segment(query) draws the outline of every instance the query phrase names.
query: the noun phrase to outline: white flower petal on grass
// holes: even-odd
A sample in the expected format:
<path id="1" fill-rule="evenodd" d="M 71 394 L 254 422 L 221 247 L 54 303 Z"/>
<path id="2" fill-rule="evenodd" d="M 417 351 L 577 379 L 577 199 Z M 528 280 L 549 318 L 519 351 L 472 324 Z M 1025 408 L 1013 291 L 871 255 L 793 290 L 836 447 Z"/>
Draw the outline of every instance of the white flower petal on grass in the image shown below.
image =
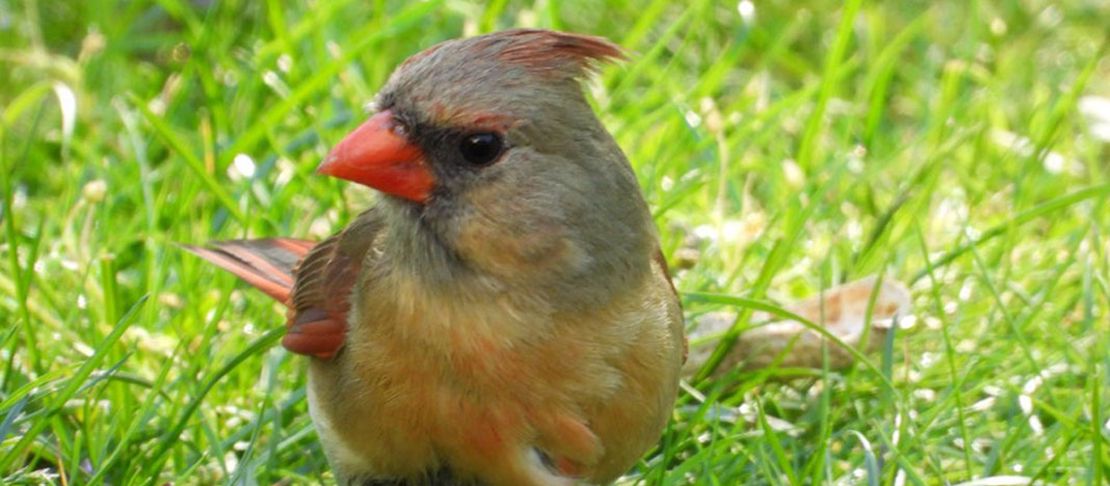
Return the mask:
<path id="1" fill-rule="evenodd" d="M 737 6 L 737 10 L 742 19 L 745 24 L 749 24 L 753 23 L 755 19 L 756 9 L 755 4 L 749 0 L 741 0 Z"/>
<path id="2" fill-rule="evenodd" d="M 996 402 L 996 397 L 988 397 L 969 406 L 967 410 L 974 412 L 984 412 L 992 408 Z"/>
<path id="3" fill-rule="evenodd" d="M 289 73 L 292 69 L 293 63 L 292 57 L 287 54 L 281 54 L 277 60 L 277 66 L 279 70 L 285 73 Z"/>
<path id="4" fill-rule="evenodd" d="M 1000 147 L 1011 151 L 1016 155 L 1023 157 L 1029 157 L 1034 155 L 1035 145 L 1029 138 L 1009 131 L 994 128 L 990 133 L 991 139 L 994 144 Z M 1077 161 L 1069 159 L 1054 151 L 1048 151 L 1044 156 L 1042 163 L 1045 170 L 1052 174 L 1059 174 L 1067 171 L 1075 175 L 1083 173 L 1083 166 Z"/>
<path id="5" fill-rule="evenodd" d="M 236 155 L 233 159 L 231 167 L 229 167 L 228 172 L 229 177 L 233 180 L 249 179 L 253 177 L 256 171 L 256 165 L 252 158 L 248 155 L 240 153 Z"/>
<path id="6" fill-rule="evenodd" d="M 289 87 L 281 78 L 277 73 L 271 70 L 268 70 L 263 73 L 262 77 L 263 83 L 272 89 L 277 94 L 283 98 L 287 98 L 291 95 L 291 91 Z"/>
<path id="7" fill-rule="evenodd" d="M 684 116 L 686 122 L 690 127 L 695 128 L 701 125 L 701 116 L 696 113 L 692 111 L 687 111 Z"/>
<path id="8" fill-rule="evenodd" d="M 1094 137 L 1104 142 L 1110 143 L 1110 98 L 1095 96 L 1083 96 L 1078 101 L 1078 110 L 1083 117 L 1087 120 L 1090 125 L 1090 131 Z"/>
<path id="9" fill-rule="evenodd" d="M 58 100 L 60 109 L 62 116 L 62 123 L 63 145 L 68 146 L 74 130 L 77 110 L 77 101 L 73 90 L 67 84 L 60 82 L 53 83 L 53 89 Z"/>

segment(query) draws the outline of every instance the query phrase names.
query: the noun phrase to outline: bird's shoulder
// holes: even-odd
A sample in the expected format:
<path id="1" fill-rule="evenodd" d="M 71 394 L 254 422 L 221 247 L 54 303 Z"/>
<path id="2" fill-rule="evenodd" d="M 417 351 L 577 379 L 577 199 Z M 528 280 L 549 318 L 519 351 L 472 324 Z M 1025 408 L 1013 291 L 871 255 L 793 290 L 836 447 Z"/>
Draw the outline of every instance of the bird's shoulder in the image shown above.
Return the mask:
<path id="1" fill-rule="evenodd" d="M 295 352 L 314 355 L 323 358 L 331 358 L 342 346 L 346 336 L 347 316 L 350 309 L 350 296 L 383 225 L 380 213 L 374 208 L 361 214 L 343 230 L 313 247 L 293 270 L 294 282 L 290 298 L 290 308 L 288 316 L 288 330 L 283 345 Z"/>

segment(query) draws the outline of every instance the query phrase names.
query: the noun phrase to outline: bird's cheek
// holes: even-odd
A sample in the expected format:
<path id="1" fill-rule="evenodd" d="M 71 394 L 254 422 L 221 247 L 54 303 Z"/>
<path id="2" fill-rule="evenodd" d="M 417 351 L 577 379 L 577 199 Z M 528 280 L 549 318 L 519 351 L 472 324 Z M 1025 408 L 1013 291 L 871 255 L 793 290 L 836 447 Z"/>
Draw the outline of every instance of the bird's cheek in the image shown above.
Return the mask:
<path id="1" fill-rule="evenodd" d="M 517 280 L 521 279 L 528 280 L 563 272 L 561 270 L 580 266 L 578 262 L 587 257 L 583 251 L 554 226 L 548 227 L 532 228 L 527 231 L 507 231 L 489 224 L 469 224 L 462 228 L 456 243 L 458 251 L 471 263 L 492 274 Z"/>

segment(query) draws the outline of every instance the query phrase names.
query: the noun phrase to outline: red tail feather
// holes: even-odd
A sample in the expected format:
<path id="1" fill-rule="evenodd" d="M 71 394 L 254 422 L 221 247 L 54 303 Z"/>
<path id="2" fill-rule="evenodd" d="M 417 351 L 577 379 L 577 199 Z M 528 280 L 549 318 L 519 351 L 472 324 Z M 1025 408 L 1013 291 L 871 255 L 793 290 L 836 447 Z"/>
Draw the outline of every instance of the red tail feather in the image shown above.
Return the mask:
<path id="1" fill-rule="evenodd" d="M 207 247 L 183 245 L 185 249 L 218 266 L 232 273 L 276 300 L 289 306 L 294 282 L 293 269 L 316 243 L 310 241 L 282 238 L 252 240 L 236 240 L 212 243 Z"/>

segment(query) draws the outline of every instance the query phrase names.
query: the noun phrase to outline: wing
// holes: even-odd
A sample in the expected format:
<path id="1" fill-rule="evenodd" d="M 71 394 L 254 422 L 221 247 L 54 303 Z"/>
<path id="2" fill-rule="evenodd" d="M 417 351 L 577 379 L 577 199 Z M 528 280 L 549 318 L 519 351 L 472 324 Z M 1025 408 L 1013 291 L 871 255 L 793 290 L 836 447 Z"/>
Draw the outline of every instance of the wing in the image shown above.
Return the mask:
<path id="1" fill-rule="evenodd" d="M 660 248 L 657 247 L 654 256 L 654 263 L 659 266 L 666 281 L 679 306 L 680 311 L 679 314 L 682 315 L 681 308 L 681 300 L 675 286 L 666 260 Z M 689 341 L 684 331 L 685 327 L 683 319 L 679 318 L 676 324 L 675 331 L 681 334 L 683 339 L 683 345 L 682 363 L 686 363 L 689 351 Z"/>
<path id="2" fill-rule="evenodd" d="M 369 250 L 377 239 L 381 223 L 376 211 L 371 210 L 362 214 L 342 232 L 320 243 L 309 252 L 294 271 L 295 281 L 291 294 L 290 311 L 288 318 L 288 330 L 282 341 L 282 345 L 293 352 L 327 358 L 334 356 L 342 346 L 344 340 L 351 295 Z"/>
<path id="3" fill-rule="evenodd" d="M 286 239 L 237 240 L 211 243 L 207 248 L 184 246 L 187 250 L 232 273 L 288 307 L 286 335 L 282 338 L 282 345 L 291 352 L 328 359 L 340 350 L 344 340 L 351 293 L 355 285 L 367 252 L 375 241 L 381 224 L 376 212 L 372 210 L 362 214 L 343 231 L 318 244 L 304 240 Z"/>

